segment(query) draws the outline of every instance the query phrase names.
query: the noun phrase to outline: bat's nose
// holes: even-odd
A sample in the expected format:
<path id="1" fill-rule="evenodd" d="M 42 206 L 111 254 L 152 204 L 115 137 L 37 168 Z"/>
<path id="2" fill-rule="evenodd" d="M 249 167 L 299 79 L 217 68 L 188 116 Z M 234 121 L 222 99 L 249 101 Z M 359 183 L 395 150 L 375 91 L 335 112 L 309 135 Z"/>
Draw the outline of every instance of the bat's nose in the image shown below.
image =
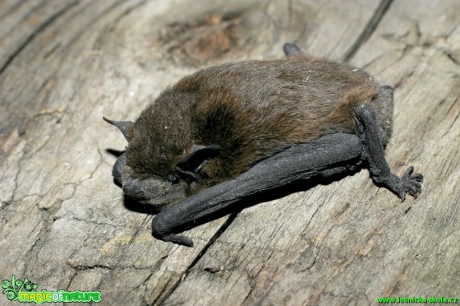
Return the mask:
<path id="1" fill-rule="evenodd" d="M 112 169 L 112 174 L 117 184 L 120 186 L 122 185 L 122 176 L 127 160 L 126 153 L 124 153 L 118 157 Z"/>
<path id="2" fill-rule="evenodd" d="M 131 184 L 129 181 L 122 186 L 122 188 L 125 194 L 126 195 L 133 198 L 138 199 L 145 199 L 147 198 L 143 190 L 139 188 L 140 187 L 136 184 Z"/>

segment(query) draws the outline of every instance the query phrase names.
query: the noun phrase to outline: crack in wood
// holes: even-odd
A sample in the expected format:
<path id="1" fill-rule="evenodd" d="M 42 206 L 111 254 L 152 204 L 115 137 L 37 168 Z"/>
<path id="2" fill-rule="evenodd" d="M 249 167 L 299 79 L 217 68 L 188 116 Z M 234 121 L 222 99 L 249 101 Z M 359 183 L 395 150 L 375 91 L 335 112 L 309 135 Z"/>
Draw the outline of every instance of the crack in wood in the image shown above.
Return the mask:
<path id="1" fill-rule="evenodd" d="M 345 54 L 344 59 L 345 62 L 349 62 L 353 57 L 359 49 L 371 36 L 388 10 L 394 0 L 382 0 L 376 10 L 375 10 L 373 15 L 368 22 L 364 29 L 350 48 Z"/>
<path id="2" fill-rule="evenodd" d="M 154 304 L 163 304 L 174 292 L 179 286 L 186 278 L 189 274 L 193 268 L 198 262 L 206 253 L 208 250 L 214 243 L 225 231 L 233 222 L 236 218 L 240 211 L 238 211 L 229 215 L 227 219 L 211 238 L 201 251 L 196 257 L 189 265 L 185 271 L 182 276 L 173 286 L 170 291 L 159 299 L 154 301 Z"/>

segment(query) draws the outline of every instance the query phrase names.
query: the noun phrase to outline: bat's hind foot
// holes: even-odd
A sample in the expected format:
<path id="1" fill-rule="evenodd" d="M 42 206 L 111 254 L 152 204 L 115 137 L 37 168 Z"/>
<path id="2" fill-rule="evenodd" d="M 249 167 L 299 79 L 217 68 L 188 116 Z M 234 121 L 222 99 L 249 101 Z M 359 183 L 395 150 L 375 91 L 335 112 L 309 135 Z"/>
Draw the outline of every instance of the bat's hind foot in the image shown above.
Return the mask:
<path id="1" fill-rule="evenodd" d="M 423 176 L 418 173 L 414 173 L 414 169 L 412 166 L 408 168 L 401 178 L 392 173 L 385 158 L 381 139 L 379 134 L 380 130 L 377 124 L 375 111 L 368 104 L 362 104 L 355 108 L 355 114 L 357 118 L 358 128 L 360 136 L 364 144 L 363 156 L 368 162 L 372 178 L 376 183 L 386 187 L 399 196 L 403 202 L 407 192 L 415 198 L 421 193 L 421 184 L 423 180 Z"/>
<path id="2" fill-rule="evenodd" d="M 423 181 L 423 175 L 419 173 L 414 173 L 414 169 L 411 165 L 406 171 L 401 178 L 400 178 L 395 175 L 391 174 L 390 179 L 383 183 L 386 185 L 395 193 L 398 195 L 402 202 L 405 200 L 406 193 L 408 193 L 415 198 L 421 193 L 421 184 Z"/>

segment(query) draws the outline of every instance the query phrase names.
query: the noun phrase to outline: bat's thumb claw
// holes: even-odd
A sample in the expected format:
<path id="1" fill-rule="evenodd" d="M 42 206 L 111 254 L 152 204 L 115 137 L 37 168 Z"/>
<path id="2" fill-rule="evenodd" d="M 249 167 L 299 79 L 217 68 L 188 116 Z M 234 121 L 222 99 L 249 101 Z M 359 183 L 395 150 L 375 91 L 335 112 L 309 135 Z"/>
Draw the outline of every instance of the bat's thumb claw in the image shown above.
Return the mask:
<path id="1" fill-rule="evenodd" d="M 169 242 L 172 242 L 181 245 L 189 247 L 193 247 L 193 241 L 189 238 L 188 237 L 171 234 L 161 237 L 161 240 Z"/>
<path id="2" fill-rule="evenodd" d="M 164 215 L 161 213 L 152 219 L 152 235 L 156 238 L 168 242 L 172 242 L 177 244 L 186 246 L 193 247 L 193 241 L 189 238 L 182 236 L 176 235 L 171 233 L 172 226 L 166 222 Z"/>

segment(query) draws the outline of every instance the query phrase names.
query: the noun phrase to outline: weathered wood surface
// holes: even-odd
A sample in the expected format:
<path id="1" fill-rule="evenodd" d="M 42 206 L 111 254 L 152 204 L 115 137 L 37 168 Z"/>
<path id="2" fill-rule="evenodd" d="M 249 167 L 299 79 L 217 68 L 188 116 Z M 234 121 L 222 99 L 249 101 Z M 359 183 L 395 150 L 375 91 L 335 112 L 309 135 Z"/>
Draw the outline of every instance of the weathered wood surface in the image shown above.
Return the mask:
<path id="1" fill-rule="evenodd" d="M 300 1 L 77 1 L 0 1 L 0 275 L 4 280 L 12 276 L 28 277 L 42 288 L 91 291 L 101 290 L 104 305 L 136 305 L 157 304 L 174 305 L 209 304 L 314 305 L 374 304 L 376 296 L 459 296 L 460 262 L 459 169 L 460 111 L 460 2 L 455 0 L 393 1 Z M 381 81 L 395 87 L 395 132 L 386 153 L 391 167 L 400 175 L 409 164 L 425 175 L 422 195 L 416 200 L 410 197 L 403 203 L 386 189 L 375 187 L 366 170 L 325 186 L 320 186 L 246 209 L 237 215 L 216 220 L 187 232 L 197 246 L 188 248 L 154 240 L 150 233 L 151 216 L 124 205 L 122 191 L 113 184 L 110 172 L 115 158 L 106 149 L 121 149 L 126 145 L 118 132 L 101 120 L 103 115 L 117 119 L 132 119 L 166 87 L 185 75 L 206 65 L 242 59 L 282 56 L 281 45 L 287 41 L 296 41 L 307 53 L 347 60 L 369 71 Z M 2 294 L 0 304 L 8 304 Z"/>

